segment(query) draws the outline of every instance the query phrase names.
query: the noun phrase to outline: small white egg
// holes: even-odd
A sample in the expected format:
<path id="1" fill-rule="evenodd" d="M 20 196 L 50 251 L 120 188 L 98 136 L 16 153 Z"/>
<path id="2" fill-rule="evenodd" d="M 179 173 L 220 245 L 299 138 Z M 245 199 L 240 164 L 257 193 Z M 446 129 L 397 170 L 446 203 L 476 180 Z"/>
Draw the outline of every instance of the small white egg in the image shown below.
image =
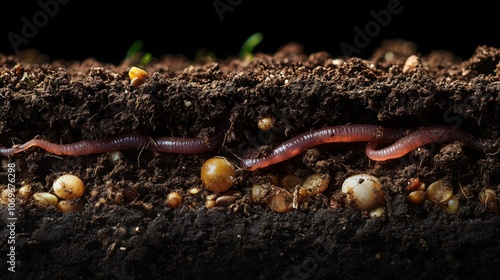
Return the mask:
<path id="1" fill-rule="evenodd" d="M 384 193 L 382 189 L 382 186 L 378 178 L 368 174 L 358 174 L 350 177 L 345 180 L 342 185 L 341 191 L 347 194 L 347 198 L 348 202 L 354 201 L 356 205 L 359 210 L 371 210 L 383 205 L 384 203 Z"/>

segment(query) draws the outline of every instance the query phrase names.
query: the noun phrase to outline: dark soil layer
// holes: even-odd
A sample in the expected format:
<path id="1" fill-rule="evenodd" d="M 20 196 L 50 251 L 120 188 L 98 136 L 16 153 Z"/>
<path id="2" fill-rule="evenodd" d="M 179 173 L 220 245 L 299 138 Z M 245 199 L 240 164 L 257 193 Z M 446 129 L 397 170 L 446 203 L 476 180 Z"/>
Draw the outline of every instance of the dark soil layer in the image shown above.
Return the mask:
<path id="1" fill-rule="evenodd" d="M 498 209 L 500 192 L 500 153 L 483 153 L 466 148 L 457 142 L 426 145 L 400 159 L 378 162 L 370 161 L 364 153 L 364 143 L 339 143 L 317 146 L 285 162 L 254 172 L 238 169 L 234 181 L 234 203 L 208 209 L 205 205 L 209 190 L 190 195 L 189 190 L 201 186 L 200 167 L 205 160 L 218 154 L 236 165 L 246 149 L 261 147 L 263 153 L 285 140 L 312 129 L 348 123 L 369 123 L 392 127 L 415 128 L 426 125 L 443 124 L 458 126 L 480 138 L 498 143 L 500 124 L 500 49 L 480 45 L 472 57 L 462 60 L 443 50 L 419 55 L 422 63 L 403 73 L 404 62 L 415 50 L 410 43 L 394 42 L 382 45 L 369 59 L 350 58 L 344 61 L 323 53 L 305 54 L 299 45 L 289 44 L 274 54 L 257 54 L 251 62 L 234 59 L 189 61 L 182 57 L 166 56 L 143 67 L 150 74 L 145 83 L 137 87 L 131 87 L 127 71 L 137 63 L 131 60 L 116 66 L 89 59 L 81 62 L 54 61 L 40 64 L 27 57 L 0 56 L 0 146 L 9 147 L 29 140 L 36 136 L 59 143 L 99 139 L 131 132 L 142 133 L 150 136 L 211 137 L 215 127 L 226 119 L 231 122 L 223 148 L 212 153 L 193 155 L 157 154 L 150 151 L 126 150 L 119 161 L 111 161 L 108 153 L 79 156 L 56 156 L 36 147 L 3 160 L 0 185 L 8 185 L 8 163 L 16 163 L 16 188 L 28 183 L 36 191 L 49 191 L 55 178 L 67 172 L 79 176 L 86 185 L 84 208 L 78 211 L 62 214 L 54 207 L 37 209 L 30 200 L 26 205 L 18 201 L 15 208 L 15 273 L 9 271 L 8 205 L 2 205 L 0 272 L 3 279 L 277 279 L 492 279 L 500 274 L 500 218 Z M 303 179 L 314 173 L 330 173 L 331 181 L 323 193 L 307 198 L 297 210 L 278 214 L 265 205 L 250 203 L 249 191 L 253 184 L 265 182 L 268 172 L 280 177 L 292 173 Z M 369 173 L 380 178 L 386 193 L 386 215 L 376 219 L 344 202 L 338 190 L 344 179 L 356 173 Z M 458 214 L 450 214 L 440 205 L 428 200 L 419 206 L 409 202 L 407 184 L 414 177 L 428 185 L 439 179 L 449 180 L 460 203 Z M 165 205 L 165 198 L 173 190 L 185 197 L 182 206 L 174 210 Z M 268 116 L 275 118 L 274 128 L 264 133 L 257 128 L 258 119 Z M 492 189 L 497 198 L 486 205 L 478 198 L 484 189 Z"/>

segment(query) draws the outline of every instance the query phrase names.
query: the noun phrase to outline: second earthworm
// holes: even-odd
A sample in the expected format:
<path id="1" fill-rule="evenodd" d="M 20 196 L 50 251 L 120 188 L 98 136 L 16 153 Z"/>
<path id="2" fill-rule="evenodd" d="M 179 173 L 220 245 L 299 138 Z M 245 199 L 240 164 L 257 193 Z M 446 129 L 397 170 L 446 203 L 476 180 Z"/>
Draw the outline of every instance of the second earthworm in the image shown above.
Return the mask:
<path id="1" fill-rule="evenodd" d="M 365 152 L 370 159 L 378 161 L 382 161 L 401 157 L 418 147 L 433 142 L 439 142 L 462 141 L 464 145 L 470 148 L 484 152 L 491 149 L 490 144 L 474 137 L 470 134 L 460 129 L 454 127 L 441 125 L 435 126 L 425 127 L 406 135 L 406 130 L 400 129 L 393 129 L 367 124 L 351 124 L 345 125 L 331 126 L 308 132 L 299 135 L 277 146 L 267 155 L 257 158 L 245 157 L 241 159 L 240 164 L 242 168 L 247 170 L 252 171 L 292 158 L 307 149 L 320 144 L 338 142 L 354 142 L 367 141 Z M 375 150 L 376 146 L 381 143 L 393 143 L 394 144 L 379 150 Z"/>

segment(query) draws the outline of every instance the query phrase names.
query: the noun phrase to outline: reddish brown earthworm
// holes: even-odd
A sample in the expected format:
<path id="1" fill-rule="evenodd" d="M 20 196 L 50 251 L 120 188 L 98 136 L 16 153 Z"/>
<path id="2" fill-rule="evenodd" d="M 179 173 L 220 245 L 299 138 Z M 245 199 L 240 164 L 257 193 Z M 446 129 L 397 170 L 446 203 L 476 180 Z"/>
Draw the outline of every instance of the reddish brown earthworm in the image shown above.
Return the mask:
<path id="1" fill-rule="evenodd" d="M 23 144 L 15 146 L 11 148 L 0 147 L 0 155 L 9 156 L 22 152 L 32 147 L 39 147 L 51 153 L 59 155 L 66 155 L 75 156 L 112 151 L 136 148 L 145 147 L 152 141 L 147 136 L 135 134 L 128 134 L 126 135 L 118 136 L 103 140 L 82 141 L 69 144 L 57 144 L 41 139 L 33 139 Z"/>
<path id="2" fill-rule="evenodd" d="M 424 127 L 405 136 L 405 130 L 401 129 L 391 129 L 369 124 L 352 124 L 348 125 L 331 126 L 308 132 L 299 135 L 279 145 L 272 150 L 270 154 L 257 158 L 243 157 L 240 163 L 242 168 L 247 170 L 252 171 L 292 158 L 307 149 L 320 144 L 336 142 L 351 142 L 368 141 L 365 151 L 368 157 L 377 161 L 381 161 L 401 157 L 418 147 L 433 142 L 447 142 L 459 140 L 466 146 L 473 149 L 485 152 L 491 149 L 491 145 L 474 137 L 470 134 L 458 128 L 440 125 L 436 126 Z M 375 150 L 376 146 L 381 143 L 393 143 L 394 144 L 379 150 Z"/>
<path id="3" fill-rule="evenodd" d="M 491 151 L 493 147 L 491 143 L 483 141 L 460 129 L 453 127 L 441 125 L 425 127 L 408 134 L 405 129 L 396 129 L 367 124 L 348 124 L 327 127 L 303 133 L 284 142 L 273 149 L 270 154 L 258 158 L 242 157 L 240 164 L 242 169 L 253 171 L 287 160 L 314 146 L 327 143 L 340 142 L 368 142 L 365 149 L 367 155 L 371 160 L 382 161 L 401 157 L 418 147 L 433 142 L 440 142 L 461 141 L 466 147 L 485 152 Z M 11 148 L 0 147 L 0 155 L 9 156 L 22 152 L 32 147 L 38 147 L 55 154 L 75 156 L 136 148 L 149 149 L 155 152 L 164 153 L 191 154 L 204 153 L 220 148 L 223 143 L 228 123 L 217 127 L 214 135 L 209 143 L 200 138 L 189 138 L 167 137 L 150 138 L 139 134 L 129 134 L 110 138 L 103 140 L 88 140 L 67 144 L 57 144 L 41 139 L 34 139 L 20 145 L 16 145 Z M 381 143 L 394 143 L 386 147 L 378 150 L 374 149 Z"/>
<path id="4" fill-rule="evenodd" d="M 462 142 L 464 146 L 476 150 L 485 152 L 490 149 L 488 143 L 474 137 L 469 133 L 455 127 L 440 125 L 434 126 L 424 127 L 400 139 L 391 145 L 375 151 L 376 146 L 380 143 L 373 141 L 367 143 L 365 150 L 367 156 L 372 160 L 381 161 L 398 158 L 421 146 L 434 142 L 440 143 L 458 141 Z"/>
<path id="5" fill-rule="evenodd" d="M 341 142 L 357 142 L 364 141 L 391 142 L 395 141 L 405 136 L 405 130 L 401 129 L 395 129 L 385 128 L 380 126 L 367 124 L 348 124 L 346 125 L 329 126 L 320 129 L 303 133 L 286 141 L 274 148 L 270 154 L 259 158 L 249 158 L 245 157 L 241 159 L 240 164 L 243 169 L 252 171 L 287 160 L 314 146 L 326 143 Z"/>
<path id="6" fill-rule="evenodd" d="M 216 127 L 215 132 L 210 142 L 208 143 L 201 138 L 190 138 L 168 137 L 160 137 L 153 139 L 153 143 L 150 147 L 150 149 L 156 152 L 163 153 L 190 154 L 197 154 L 212 151 L 221 147 L 225 139 L 225 134 L 229 124 L 230 123 L 226 122 Z"/>
<path id="7" fill-rule="evenodd" d="M 41 139 L 33 139 L 21 145 L 16 145 L 11 148 L 0 147 L 0 155 L 9 156 L 22 152 L 32 147 L 39 147 L 53 154 L 62 155 L 76 156 L 137 148 L 138 149 L 149 149 L 155 152 L 165 153 L 190 154 L 205 153 L 221 147 L 224 140 L 226 125 L 219 125 L 216 129 L 213 139 L 208 143 L 201 138 L 162 137 L 152 138 L 139 134 L 128 134 L 109 138 L 102 140 L 86 140 L 68 144 L 57 144 Z"/>

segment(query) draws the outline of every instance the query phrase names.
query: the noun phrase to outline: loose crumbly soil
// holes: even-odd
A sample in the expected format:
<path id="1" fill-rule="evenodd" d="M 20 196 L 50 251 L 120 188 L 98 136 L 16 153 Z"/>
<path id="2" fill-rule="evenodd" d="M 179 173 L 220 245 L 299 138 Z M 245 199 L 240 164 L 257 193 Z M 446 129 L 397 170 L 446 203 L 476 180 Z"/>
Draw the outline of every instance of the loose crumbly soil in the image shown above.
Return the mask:
<path id="1" fill-rule="evenodd" d="M 1 271 L 3 279 L 355 279 L 492 279 L 500 273 L 500 217 L 495 202 L 485 206 L 478 198 L 484 188 L 492 189 L 500 196 L 500 153 L 485 154 L 462 147 L 460 143 L 438 143 L 420 148 L 401 159 L 378 162 L 370 161 L 364 153 L 364 143 L 340 143 L 317 146 L 285 162 L 254 172 L 237 169 L 233 188 L 234 204 L 207 209 L 205 202 L 212 193 L 206 190 L 190 195 L 189 189 L 201 187 L 200 166 L 209 157 L 222 156 L 238 166 L 238 157 L 248 148 L 260 148 L 261 153 L 300 133 L 330 125 L 364 123 L 407 128 L 438 124 L 457 125 L 481 138 L 499 143 L 500 122 L 500 49 L 480 45 L 470 58 L 461 59 L 449 52 L 438 50 L 425 54 L 417 53 L 411 43 L 394 41 L 383 45 L 369 58 L 338 59 L 324 52 L 305 54 L 300 45 L 291 43 L 273 54 L 257 54 L 251 62 L 235 58 L 190 60 L 179 56 L 164 56 L 143 67 L 150 75 L 143 85 L 132 87 L 128 75 L 131 66 L 139 66 L 135 60 L 128 60 L 116 66 L 91 59 L 83 61 L 34 61 L 33 57 L 0 56 L 0 144 L 7 147 L 38 137 L 63 144 L 134 132 L 155 136 L 199 137 L 210 138 L 216 125 L 227 119 L 231 122 L 223 148 L 210 153 L 195 155 L 156 154 L 148 150 L 127 150 L 121 160 L 111 162 L 109 154 L 78 156 L 57 156 L 36 148 L 2 160 L 1 185 L 7 185 L 7 163 L 16 163 L 16 188 L 28 183 L 36 191 L 49 191 L 56 176 L 69 173 L 79 176 L 85 183 L 84 206 L 80 211 L 62 214 L 55 207 L 37 208 L 31 203 L 16 203 L 15 243 L 16 273 L 8 272 L 7 255 L 9 251 L 6 204 L 1 206 Z M 277 214 L 266 205 L 250 204 L 249 192 L 251 185 L 266 182 L 268 172 L 280 177 L 291 173 L 303 178 L 315 173 L 330 173 L 331 181 L 323 193 L 307 198 L 297 210 Z M 356 173 L 369 173 L 381 179 L 386 195 L 386 216 L 373 218 L 343 201 L 338 189 L 345 178 Z M 440 179 L 448 180 L 459 199 L 460 208 L 457 214 L 448 214 L 442 206 L 427 200 L 421 206 L 408 202 L 407 184 L 412 177 L 428 184 Z M 185 198 L 181 207 L 172 210 L 164 203 L 167 193 L 178 191 Z M 275 119 L 274 129 L 263 134 L 257 127 L 257 120 L 268 116 Z M 403 73 L 404 60 L 416 53 L 422 60 L 415 68 Z M 33 84 L 21 79 L 25 72 Z"/>

